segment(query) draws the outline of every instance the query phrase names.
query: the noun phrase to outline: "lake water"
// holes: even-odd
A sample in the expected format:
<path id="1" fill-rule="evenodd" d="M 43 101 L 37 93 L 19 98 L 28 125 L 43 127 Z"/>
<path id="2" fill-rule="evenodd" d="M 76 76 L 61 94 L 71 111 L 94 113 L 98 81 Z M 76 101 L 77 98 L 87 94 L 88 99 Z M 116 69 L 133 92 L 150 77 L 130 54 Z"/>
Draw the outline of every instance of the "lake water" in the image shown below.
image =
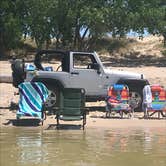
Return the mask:
<path id="1" fill-rule="evenodd" d="M 38 128 L 20 127 L 15 127 L 13 128 L 1 128 L 0 141 L 0 165 L 3 166 L 166 166 L 166 128 L 141 128 L 135 129 L 131 128 L 115 129 L 105 129 L 101 128 L 97 129 L 95 128 L 84 130 L 42 130 Z"/>

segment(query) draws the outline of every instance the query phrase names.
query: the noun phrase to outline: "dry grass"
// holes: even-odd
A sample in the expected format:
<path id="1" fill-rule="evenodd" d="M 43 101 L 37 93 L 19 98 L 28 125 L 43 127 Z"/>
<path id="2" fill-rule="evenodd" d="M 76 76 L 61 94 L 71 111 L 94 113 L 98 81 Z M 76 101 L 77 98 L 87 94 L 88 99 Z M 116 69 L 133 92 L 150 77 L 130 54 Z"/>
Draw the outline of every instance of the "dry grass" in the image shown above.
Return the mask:
<path id="1" fill-rule="evenodd" d="M 162 37 L 154 36 L 149 36 L 142 39 L 136 38 L 127 38 L 118 40 L 116 39 L 110 39 L 112 38 L 103 39 L 101 42 L 97 43 L 101 45 L 96 47 L 100 48 L 98 50 L 100 54 L 109 54 L 112 56 L 118 56 L 122 57 L 129 54 L 135 54 L 136 56 L 145 55 L 149 55 L 153 56 L 162 57 L 163 56 L 162 51 L 166 49 L 163 46 L 163 39 Z"/>
<path id="2" fill-rule="evenodd" d="M 165 67 L 166 65 L 166 51 L 164 47 L 163 46 L 163 41 L 162 37 L 154 36 L 149 36 L 142 39 L 135 38 L 121 39 L 119 42 L 121 42 L 120 44 L 116 44 L 116 50 L 114 47 L 113 51 L 109 52 L 110 51 L 105 49 L 110 47 L 105 43 L 104 42 L 105 47 L 102 48 L 105 48 L 101 51 L 99 51 L 100 55 L 100 56 L 103 62 L 107 62 L 107 65 L 110 65 L 116 67 L 120 66 L 121 67 L 131 67 L 150 66 Z M 116 43 L 118 43 L 118 41 L 113 41 Z M 112 41 L 110 44 L 114 42 Z"/>

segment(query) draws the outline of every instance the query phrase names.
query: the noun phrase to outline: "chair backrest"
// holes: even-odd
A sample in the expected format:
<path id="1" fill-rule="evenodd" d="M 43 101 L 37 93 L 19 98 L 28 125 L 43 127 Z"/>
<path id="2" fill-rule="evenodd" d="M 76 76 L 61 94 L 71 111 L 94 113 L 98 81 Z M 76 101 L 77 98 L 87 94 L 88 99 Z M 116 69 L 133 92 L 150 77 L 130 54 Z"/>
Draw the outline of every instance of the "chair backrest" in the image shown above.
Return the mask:
<path id="1" fill-rule="evenodd" d="M 68 88 L 64 88 L 60 93 L 60 101 L 59 99 L 60 107 L 60 113 L 61 115 L 72 116 L 77 116 L 82 115 L 84 107 L 85 107 L 85 91 L 84 89 Z"/>
<path id="2" fill-rule="evenodd" d="M 157 85 L 151 85 L 152 97 L 153 102 L 162 102 L 166 101 L 166 91 L 163 86 Z"/>
<path id="3" fill-rule="evenodd" d="M 127 103 L 129 99 L 129 90 L 127 85 L 119 84 L 114 84 L 113 86 L 109 87 L 108 92 L 108 97 L 113 98 L 124 103 Z"/>
<path id="4" fill-rule="evenodd" d="M 18 113 L 23 114 L 29 116 L 40 117 L 42 116 L 41 112 L 42 110 L 43 104 L 46 100 L 48 97 L 48 91 L 46 87 L 43 83 L 39 82 L 23 82 L 18 86 L 19 90 L 20 97 L 19 104 L 19 108 Z"/>
<path id="5" fill-rule="evenodd" d="M 166 106 L 166 91 L 163 86 L 157 85 L 151 85 L 152 99 L 152 110 L 163 110 Z"/>

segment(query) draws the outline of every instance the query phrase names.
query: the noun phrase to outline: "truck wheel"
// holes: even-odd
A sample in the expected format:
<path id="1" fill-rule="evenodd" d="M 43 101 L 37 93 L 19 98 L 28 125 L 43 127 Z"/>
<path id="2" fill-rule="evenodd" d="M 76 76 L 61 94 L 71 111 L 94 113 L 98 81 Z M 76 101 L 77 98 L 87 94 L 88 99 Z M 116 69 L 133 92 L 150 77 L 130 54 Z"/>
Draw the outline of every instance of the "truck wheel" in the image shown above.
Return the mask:
<path id="1" fill-rule="evenodd" d="M 59 91 L 57 87 L 53 87 L 52 85 L 46 85 L 49 91 L 49 96 L 46 103 L 45 104 L 47 110 L 48 110 L 50 114 L 54 113 L 55 107 L 57 107 L 57 103 L 59 95 Z"/>
<path id="2" fill-rule="evenodd" d="M 142 90 L 129 87 L 130 91 L 130 101 L 133 103 L 135 103 L 134 106 L 135 111 L 140 111 L 138 112 L 142 111 L 142 99 L 143 101 L 142 96 Z"/>
<path id="3" fill-rule="evenodd" d="M 11 66 L 12 70 L 13 85 L 13 86 L 17 88 L 20 83 L 24 82 L 25 73 L 24 70 L 24 64 L 23 60 L 19 59 L 17 59 L 14 61 L 13 62 Z"/>
<path id="4" fill-rule="evenodd" d="M 128 79 L 130 80 L 119 80 L 118 83 L 120 84 L 124 84 L 128 86 L 129 88 L 131 100 L 129 101 L 131 105 L 136 105 L 132 108 L 136 108 L 133 110 L 138 111 L 140 111 L 138 112 L 142 111 L 143 94 L 143 89 L 145 85 L 147 85 L 148 82 L 149 84 L 148 80 L 142 79 L 134 79 L 136 80 L 132 79 L 134 80 L 130 79 L 132 80 Z M 137 104 L 132 104 L 132 103 L 136 103 Z"/>

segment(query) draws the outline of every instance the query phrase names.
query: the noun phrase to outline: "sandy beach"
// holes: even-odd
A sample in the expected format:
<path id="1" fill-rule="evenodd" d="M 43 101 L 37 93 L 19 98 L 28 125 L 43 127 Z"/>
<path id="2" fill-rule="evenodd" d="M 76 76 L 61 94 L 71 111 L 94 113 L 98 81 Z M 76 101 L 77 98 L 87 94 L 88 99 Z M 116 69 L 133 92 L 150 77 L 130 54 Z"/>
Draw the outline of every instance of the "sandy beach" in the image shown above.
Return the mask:
<path id="1" fill-rule="evenodd" d="M 130 119 L 105 118 L 105 113 L 104 113 L 97 110 L 94 112 L 90 112 L 87 116 L 87 123 L 86 128 L 94 128 L 98 127 L 111 128 L 117 128 L 138 127 L 159 127 L 166 128 L 166 119 L 157 120 L 151 119 L 153 120 L 149 120 L 141 119 L 144 113 L 135 113 L 134 118 Z M 13 127 L 12 123 L 8 123 L 10 122 L 16 118 L 16 110 L 9 110 L 11 101 L 18 103 L 18 96 L 14 96 L 14 92 L 18 92 L 16 91 L 18 90 L 11 85 L 12 84 L 0 83 L 0 126 L 3 127 Z M 111 69 L 115 69 L 129 71 L 140 73 L 143 73 L 150 82 L 152 84 L 159 84 L 165 86 L 166 86 L 166 77 L 165 70 L 166 72 L 166 67 L 158 67 L 150 66 L 148 67 L 111 67 Z M 7 74 L 11 75 L 10 63 L 7 61 L 0 61 L 0 74 Z M 51 115 L 46 117 L 48 118 L 44 121 L 43 129 L 47 129 L 51 126 L 55 127 L 56 121 L 55 116 Z M 98 102 L 94 104 L 101 105 L 105 104 L 102 102 Z M 73 123 L 68 123 L 71 124 L 80 124 L 80 122 L 71 122 Z M 63 121 L 60 123 L 65 124 L 66 122 L 64 123 Z M 92 104 L 87 103 L 90 105 Z"/>

